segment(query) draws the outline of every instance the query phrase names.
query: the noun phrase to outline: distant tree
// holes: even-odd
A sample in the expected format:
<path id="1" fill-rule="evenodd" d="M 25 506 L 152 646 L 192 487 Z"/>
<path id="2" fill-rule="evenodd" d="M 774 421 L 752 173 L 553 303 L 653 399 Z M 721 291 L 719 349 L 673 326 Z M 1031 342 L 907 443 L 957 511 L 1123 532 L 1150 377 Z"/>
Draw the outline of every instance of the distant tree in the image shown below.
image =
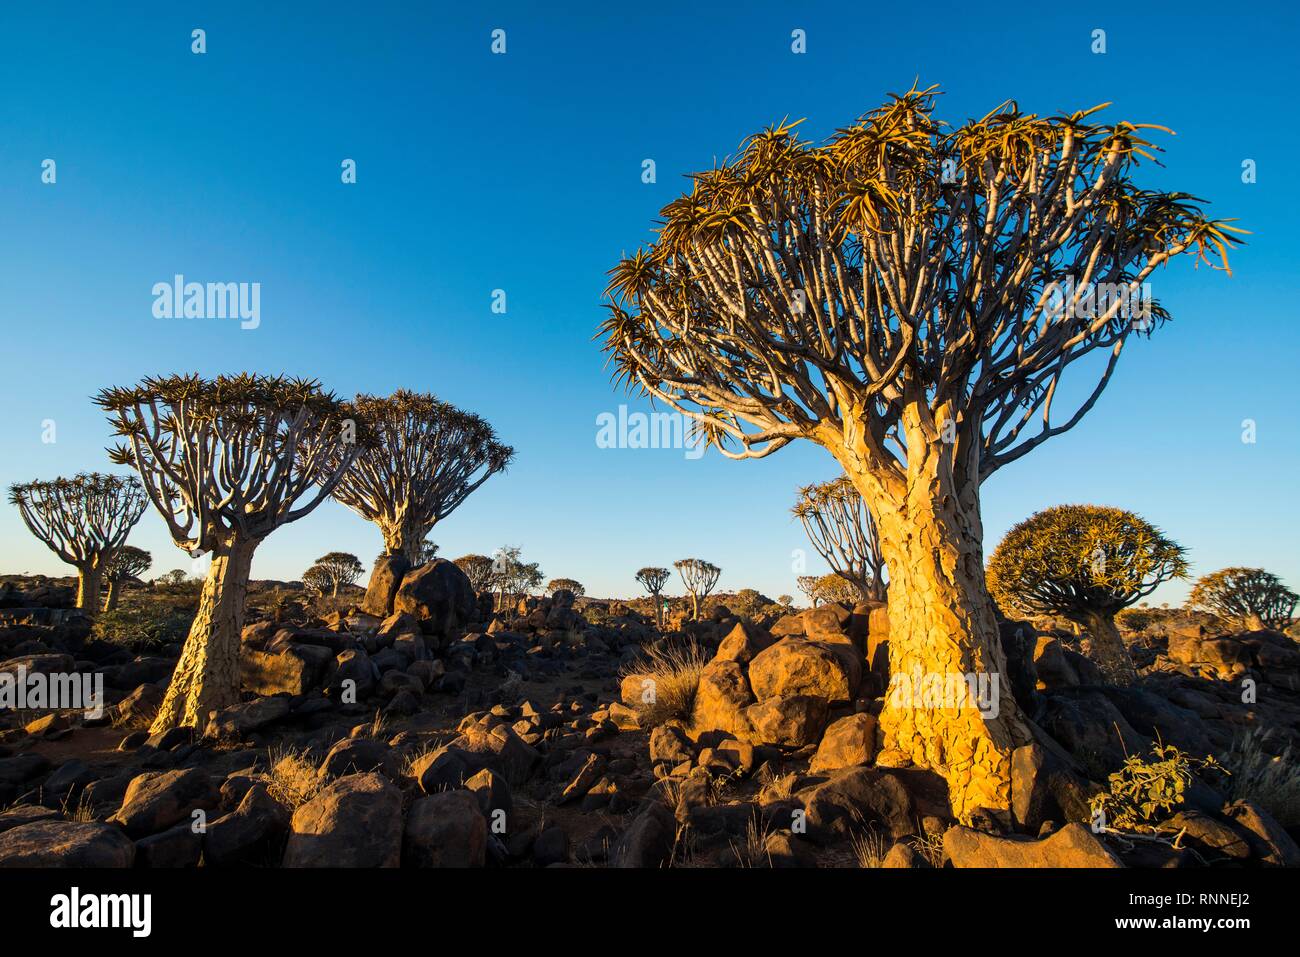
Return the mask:
<path id="1" fill-rule="evenodd" d="M 101 582 L 105 564 L 116 550 L 123 546 L 130 531 L 142 515 L 146 502 L 144 490 L 136 478 L 97 473 L 82 473 L 72 477 L 10 485 L 9 501 L 16 506 L 29 530 L 63 561 L 77 569 L 78 577 L 77 607 L 92 614 L 99 611 Z"/>
<path id="2" fill-rule="evenodd" d="M 276 528 L 304 517 L 330 494 L 367 436 L 353 409 L 309 380 L 242 374 L 205 379 L 195 374 L 145 379 L 137 386 L 102 390 L 96 398 L 124 441 L 110 453 L 115 462 L 136 468 L 152 503 L 161 514 L 176 545 L 195 557 L 210 553 L 211 561 L 191 629 L 151 730 L 155 733 L 179 726 L 205 727 L 209 713 L 239 702 L 239 653 L 248 583 L 254 551 Z"/>
<path id="3" fill-rule="evenodd" d="M 553 595 L 556 591 L 565 590 L 572 592 L 575 597 L 580 597 L 585 595 L 585 587 L 579 582 L 571 578 L 557 578 L 549 581 L 544 588 L 547 595 Z"/>
<path id="4" fill-rule="evenodd" d="M 619 380 L 693 419 L 720 454 L 737 459 L 766 457 L 798 439 L 819 443 L 832 454 L 872 509 L 890 579 L 890 674 L 1006 674 L 995 610 L 984 581 L 980 484 L 999 469 L 1080 422 L 1109 383 L 1130 333 L 1148 337 L 1169 312 L 1146 293 L 1155 270 L 1184 254 L 1224 268 L 1239 229 L 1206 214 L 1202 200 L 1142 186 L 1138 168 L 1158 151 L 1145 124 L 1099 122 L 1098 107 L 1046 117 L 1024 112 L 1011 100 L 957 127 L 936 118 L 939 90 L 913 87 L 815 143 L 800 138 L 791 122 L 749 136 L 736 155 L 690 177 L 690 188 L 663 208 L 654 241 L 612 268 L 603 336 Z M 890 695 L 879 719 L 885 746 L 947 776 L 955 817 L 968 822 L 982 809 L 1010 810 L 1012 752 L 1033 739 L 1005 680 L 995 708 L 936 708 L 919 695 Z"/>
<path id="5" fill-rule="evenodd" d="M 506 546 L 497 550 L 493 560 L 493 579 L 497 587 L 500 601 L 500 607 L 505 608 L 507 598 L 516 601 L 534 589 L 540 587 L 544 579 L 544 574 L 537 563 L 524 563 L 521 558 L 521 548 L 517 546 Z"/>
<path id="6" fill-rule="evenodd" d="M 492 475 L 505 469 L 514 451 L 498 441 L 492 427 L 482 419 L 429 395 L 399 390 L 389 397 L 357 395 L 354 406 L 374 433 L 375 442 L 363 450 L 332 492 L 335 498 L 381 529 L 387 554 L 404 556 L 413 566 L 423 562 L 424 540 L 433 527 L 457 508 Z"/>
<path id="7" fill-rule="evenodd" d="M 754 588 L 743 588 L 734 593 L 733 602 L 735 606 L 732 610 L 747 617 L 752 617 L 758 613 L 761 607 L 770 601 Z"/>
<path id="8" fill-rule="evenodd" d="M 1189 606 L 1213 614 L 1250 630 L 1272 629 L 1283 630 L 1289 624 L 1298 598 L 1297 594 L 1285 586 L 1277 576 L 1259 568 L 1231 567 L 1204 576 L 1195 583 L 1189 598 Z"/>
<path id="9" fill-rule="evenodd" d="M 327 576 L 329 593 L 333 598 L 338 595 L 340 587 L 354 583 L 364 572 L 364 567 L 357 557 L 350 553 L 332 551 L 318 558 L 313 568 L 318 569 Z"/>
<path id="10" fill-rule="evenodd" d="M 420 563 L 424 564 L 435 560 L 439 548 L 438 544 L 426 538 L 421 544 L 420 559 Z"/>
<path id="11" fill-rule="evenodd" d="M 819 584 L 819 576 L 806 575 L 797 577 L 797 587 L 809 600 L 813 607 L 817 607 L 820 599 Z"/>
<path id="12" fill-rule="evenodd" d="M 149 552 L 130 545 L 125 545 L 111 554 L 104 567 L 104 576 L 109 585 L 104 611 L 112 611 L 117 608 L 123 583 L 129 579 L 138 577 L 146 572 L 152 565 L 152 557 Z"/>
<path id="13" fill-rule="evenodd" d="M 469 579 L 472 587 L 476 594 L 489 589 L 492 585 L 494 576 L 493 560 L 486 556 L 478 554 L 467 554 L 453 561 Z"/>
<path id="14" fill-rule="evenodd" d="M 987 575 L 990 592 L 1004 611 L 1030 616 L 1061 616 L 1085 628 L 1091 637 L 1092 654 L 1105 676 L 1117 685 L 1131 684 L 1138 675 L 1115 622 L 1115 615 L 1170 579 L 1186 577 L 1187 566 L 1183 548 L 1134 513 L 1116 508 L 1086 505 L 1065 505 L 1042 510 L 1012 528 L 990 557 Z"/>
<path id="15" fill-rule="evenodd" d="M 183 569 L 173 569 L 166 573 L 157 577 L 154 581 L 156 585 L 172 588 L 178 587 L 184 584 L 187 579 L 187 575 Z"/>
<path id="16" fill-rule="evenodd" d="M 661 630 L 663 626 L 663 613 L 661 593 L 671 574 L 667 568 L 650 566 L 640 569 L 636 574 L 636 579 L 646 590 L 651 597 L 654 605 L 656 625 Z"/>
<path id="17" fill-rule="evenodd" d="M 883 574 L 884 566 L 875 523 L 860 493 L 846 476 L 834 480 L 802 487 L 792 513 L 799 518 L 813 546 L 834 572 L 856 587 L 860 600 L 883 601 L 885 597 Z"/>
<path id="18" fill-rule="evenodd" d="M 303 573 L 301 580 L 305 586 L 311 589 L 319 596 L 323 597 L 332 592 L 335 582 L 331 573 L 319 564 L 314 564 Z"/>
<path id="19" fill-rule="evenodd" d="M 720 576 L 720 568 L 704 560 L 691 558 L 675 561 L 674 566 L 678 571 L 685 587 L 692 600 L 692 618 L 698 621 L 701 599 L 706 597 L 714 588 Z"/>
<path id="20" fill-rule="evenodd" d="M 817 578 L 815 587 L 816 595 L 820 602 L 839 602 L 851 605 L 857 604 L 861 599 L 861 593 L 859 587 L 842 576 L 836 573 L 831 573 Z"/>
<path id="21" fill-rule="evenodd" d="M 787 594 L 778 595 L 777 602 L 782 606 L 788 608 L 792 605 L 793 597 Z"/>

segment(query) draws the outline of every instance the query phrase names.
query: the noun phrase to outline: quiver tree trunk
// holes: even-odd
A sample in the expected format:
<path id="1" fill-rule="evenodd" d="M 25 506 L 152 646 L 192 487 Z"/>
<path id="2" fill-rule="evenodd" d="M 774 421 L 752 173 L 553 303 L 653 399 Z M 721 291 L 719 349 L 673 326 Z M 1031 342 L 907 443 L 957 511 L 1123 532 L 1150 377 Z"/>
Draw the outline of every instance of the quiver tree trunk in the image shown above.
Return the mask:
<path id="1" fill-rule="evenodd" d="M 431 528 L 407 516 L 391 521 L 383 521 L 379 522 L 386 552 L 390 555 L 400 555 L 406 558 L 413 568 L 422 563 L 423 542 Z"/>
<path id="2" fill-rule="evenodd" d="M 959 495 L 950 475 L 935 464 L 940 458 L 909 447 L 910 472 L 907 495 L 887 501 L 880 485 L 864 472 L 849 473 L 875 511 L 883 557 L 891 575 L 888 593 L 890 685 L 880 719 L 886 747 L 899 750 L 918 765 L 934 769 L 947 779 L 953 812 L 965 822 L 981 809 L 1005 813 L 1011 806 L 1011 752 L 1032 739 L 1013 698 L 993 602 L 985 586 L 982 557 L 982 531 L 976 492 Z M 952 688 L 962 681 L 988 695 L 987 700 L 970 697 L 958 706 L 927 698 L 926 687 Z"/>
<path id="3" fill-rule="evenodd" d="M 198 609 L 165 697 L 151 728 L 152 734 L 180 726 L 189 726 L 202 733 L 210 712 L 238 703 L 240 684 L 240 654 L 245 602 L 253 554 L 257 545 L 256 541 L 232 543 L 222 546 L 213 554 L 208 574 L 203 586 Z"/>
<path id="4" fill-rule="evenodd" d="M 1090 657 L 1099 668 L 1107 681 L 1115 685 L 1123 687 L 1133 684 L 1138 677 L 1135 665 L 1112 615 L 1104 612 L 1085 612 L 1080 614 L 1076 622 L 1086 630 L 1090 640 Z"/>
<path id="5" fill-rule="evenodd" d="M 1246 631 L 1255 631 L 1266 630 L 1268 627 L 1261 615 L 1257 613 L 1249 613 L 1243 617 L 1243 624 Z"/>
<path id="6" fill-rule="evenodd" d="M 77 566 L 78 574 L 78 585 L 76 603 L 77 608 L 92 614 L 99 612 L 103 565 L 101 560 L 97 557 Z"/>
<path id="7" fill-rule="evenodd" d="M 104 608 L 105 611 L 112 611 L 116 609 L 118 605 L 123 578 L 115 578 L 110 581 Z"/>

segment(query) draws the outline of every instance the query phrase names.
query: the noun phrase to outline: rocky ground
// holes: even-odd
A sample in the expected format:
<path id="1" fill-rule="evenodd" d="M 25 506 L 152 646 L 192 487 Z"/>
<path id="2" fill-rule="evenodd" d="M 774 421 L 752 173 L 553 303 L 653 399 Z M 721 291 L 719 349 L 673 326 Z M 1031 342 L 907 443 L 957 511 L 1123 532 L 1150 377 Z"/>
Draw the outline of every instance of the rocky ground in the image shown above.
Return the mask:
<path id="1" fill-rule="evenodd" d="M 243 635 L 243 702 L 213 715 L 204 730 L 147 731 L 181 647 L 173 636 L 146 648 L 100 636 L 60 584 L 23 579 L 0 584 L 0 672 L 101 674 L 111 707 L 97 720 L 75 712 L 0 712 L 0 866 L 605 866 L 1164 867 L 1300 865 L 1285 793 L 1253 793 L 1244 780 L 1203 776 L 1195 780 L 1162 836 L 1093 832 L 1088 803 L 1128 755 L 1145 754 L 1156 740 L 1197 756 L 1229 753 L 1245 736 L 1267 752 L 1283 755 L 1300 735 L 1300 648 L 1278 632 L 1217 635 L 1197 625 L 1139 637 L 1133 646 L 1144 678 L 1133 688 L 1106 687 L 1073 636 L 1007 621 L 1003 634 L 1018 703 L 1031 719 L 1036 741 L 1014 754 L 1013 814 L 964 827 L 953 822 L 943 779 L 879 748 L 877 722 L 886 681 L 888 618 L 885 606 L 831 606 L 751 622 L 717 606 L 709 619 L 661 634 L 650 619 L 616 603 L 577 603 L 565 592 L 496 614 L 451 562 L 437 561 L 413 569 L 382 568 L 359 605 L 314 618 L 302 600 L 251 610 Z M 168 602 L 139 588 L 134 601 Z"/>

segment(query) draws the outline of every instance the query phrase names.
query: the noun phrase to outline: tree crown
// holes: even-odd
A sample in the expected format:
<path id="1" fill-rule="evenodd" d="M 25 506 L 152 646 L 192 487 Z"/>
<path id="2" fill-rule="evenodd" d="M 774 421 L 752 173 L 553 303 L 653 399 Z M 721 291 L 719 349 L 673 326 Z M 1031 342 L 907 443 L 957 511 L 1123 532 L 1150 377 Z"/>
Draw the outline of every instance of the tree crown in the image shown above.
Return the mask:
<path id="1" fill-rule="evenodd" d="M 90 561 L 105 553 L 111 553 L 122 546 L 130 530 L 142 515 L 146 502 L 144 489 L 134 477 L 92 472 L 50 480 L 13 484 L 8 491 L 9 501 L 16 506 L 29 529 L 64 561 L 74 565 Z"/>
<path id="2" fill-rule="evenodd" d="M 728 457 L 762 457 L 800 437 L 813 438 L 844 460 L 865 464 L 889 494 L 904 494 L 909 442 L 947 441 L 958 466 L 981 478 L 1078 421 L 1099 396 L 1131 331 L 1147 332 L 1168 315 L 1157 301 L 1143 301 L 1138 324 L 1128 312 L 1154 269 L 1183 252 L 1222 268 L 1240 230 L 1203 214 L 1203 201 L 1182 193 L 1145 190 L 1132 181 L 1133 172 L 1160 149 L 1144 138 L 1160 126 L 1095 120 L 1100 107 L 1048 117 L 1022 112 L 1012 100 L 953 130 L 933 116 L 938 90 L 912 87 L 815 146 L 798 138 L 795 123 L 783 122 L 746 139 L 736 155 L 692 177 L 692 189 L 663 208 L 657 240 L 613 267 L 602 334 L 618 379 L 700 422 L 710 442 Z M 1097 349 L 1111 353 L 1096 387 L 1071 414 L 1053 421 L 1053 403 L 1065 368 Z"/>
<path id="3" fill-rule="evenodd" d="M 1188 602 L 1191 607 L 1204 610 L 1223 618 L 1239 620 L 1257 616 L 1270 628 L 1279 629 L 1288 624 L 1299 596 L 1284 585 L 1277 576 L 1260 568 L 1230 567 L 1205 575 L 1194 584 Z"/>
<path id="4" fill-rule="evenodd" d="M 1136 514 L 1117 508 L 1088 505 L 1064 505 L 1042 510 L 1013 527 L 995 550 L 988 563 L 987 581 L 990 592 L 1004 611 L 1028 615 L 1060 615 L 1070 618 L 1093 614 L 1111 615 L 1151 593 L 1158 585 L 1173 578 L 1186 577 L 1188 565 L 1183 548 Z"/>

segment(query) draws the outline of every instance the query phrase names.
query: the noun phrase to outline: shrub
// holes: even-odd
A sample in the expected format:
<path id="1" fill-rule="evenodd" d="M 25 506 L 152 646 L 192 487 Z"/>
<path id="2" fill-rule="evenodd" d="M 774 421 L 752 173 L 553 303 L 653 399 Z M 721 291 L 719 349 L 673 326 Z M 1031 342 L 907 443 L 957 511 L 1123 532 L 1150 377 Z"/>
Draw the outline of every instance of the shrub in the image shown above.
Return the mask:
<path id="1" fill-rule="evenodd" d="M 1091 803 L 1091 811 L 1094 821 L 1100 818 L 1106 829 L 1111 830 L 1156 834 L 1162 830 L 1162 826 L 1183 803 L 1185 794 L 1194 772 L 1199 770 L 1226 771 L 1211 755 L 1201 759 L 1192 758 L 1174 746 L 1157 742 L 1153 747 L 1150 762 L 1139 756 L 1128 756 L 1120 770 L 1108 776 L 1109 789 L 1094 796 Z"/>
<path id="2" fill-rule="evenodd" d="M 295 810 L 312 799 L 322 788 L 323 784 L 319 776 L 319 766 L 310 759 L 305 752 L 290 748 L 273 750 L 269 753 L 268 792 L 278 802 L 291 810 Z"/>
<path id="3" fill-rule="evenodd" d="M 1280 755 L 1275 755 L 1264 749 L 1271 733 L 1257 728 L 1234 740 L 1231 748 L 1223 757 L 1223 764 L 1231 775 L 1227 792 L 1232 799 L 1250 801 L 1271 814 L 1282 826 L 1290 829 L 1300 826 L 1300 766 L 1291 746 L 1287 745 Z"/>
<path id="4" fill-rule="evenodd" d="M 96 618 L 92 631 L 93 637 L 106 642 L 122 645 L 134 651 L 153 650 L 171 643 L 183 641 L 188 633 L 192 619 L 190 615 L 172 608 L 146 605 L 130 610 L 116 610 L 103 612 Z"/>

